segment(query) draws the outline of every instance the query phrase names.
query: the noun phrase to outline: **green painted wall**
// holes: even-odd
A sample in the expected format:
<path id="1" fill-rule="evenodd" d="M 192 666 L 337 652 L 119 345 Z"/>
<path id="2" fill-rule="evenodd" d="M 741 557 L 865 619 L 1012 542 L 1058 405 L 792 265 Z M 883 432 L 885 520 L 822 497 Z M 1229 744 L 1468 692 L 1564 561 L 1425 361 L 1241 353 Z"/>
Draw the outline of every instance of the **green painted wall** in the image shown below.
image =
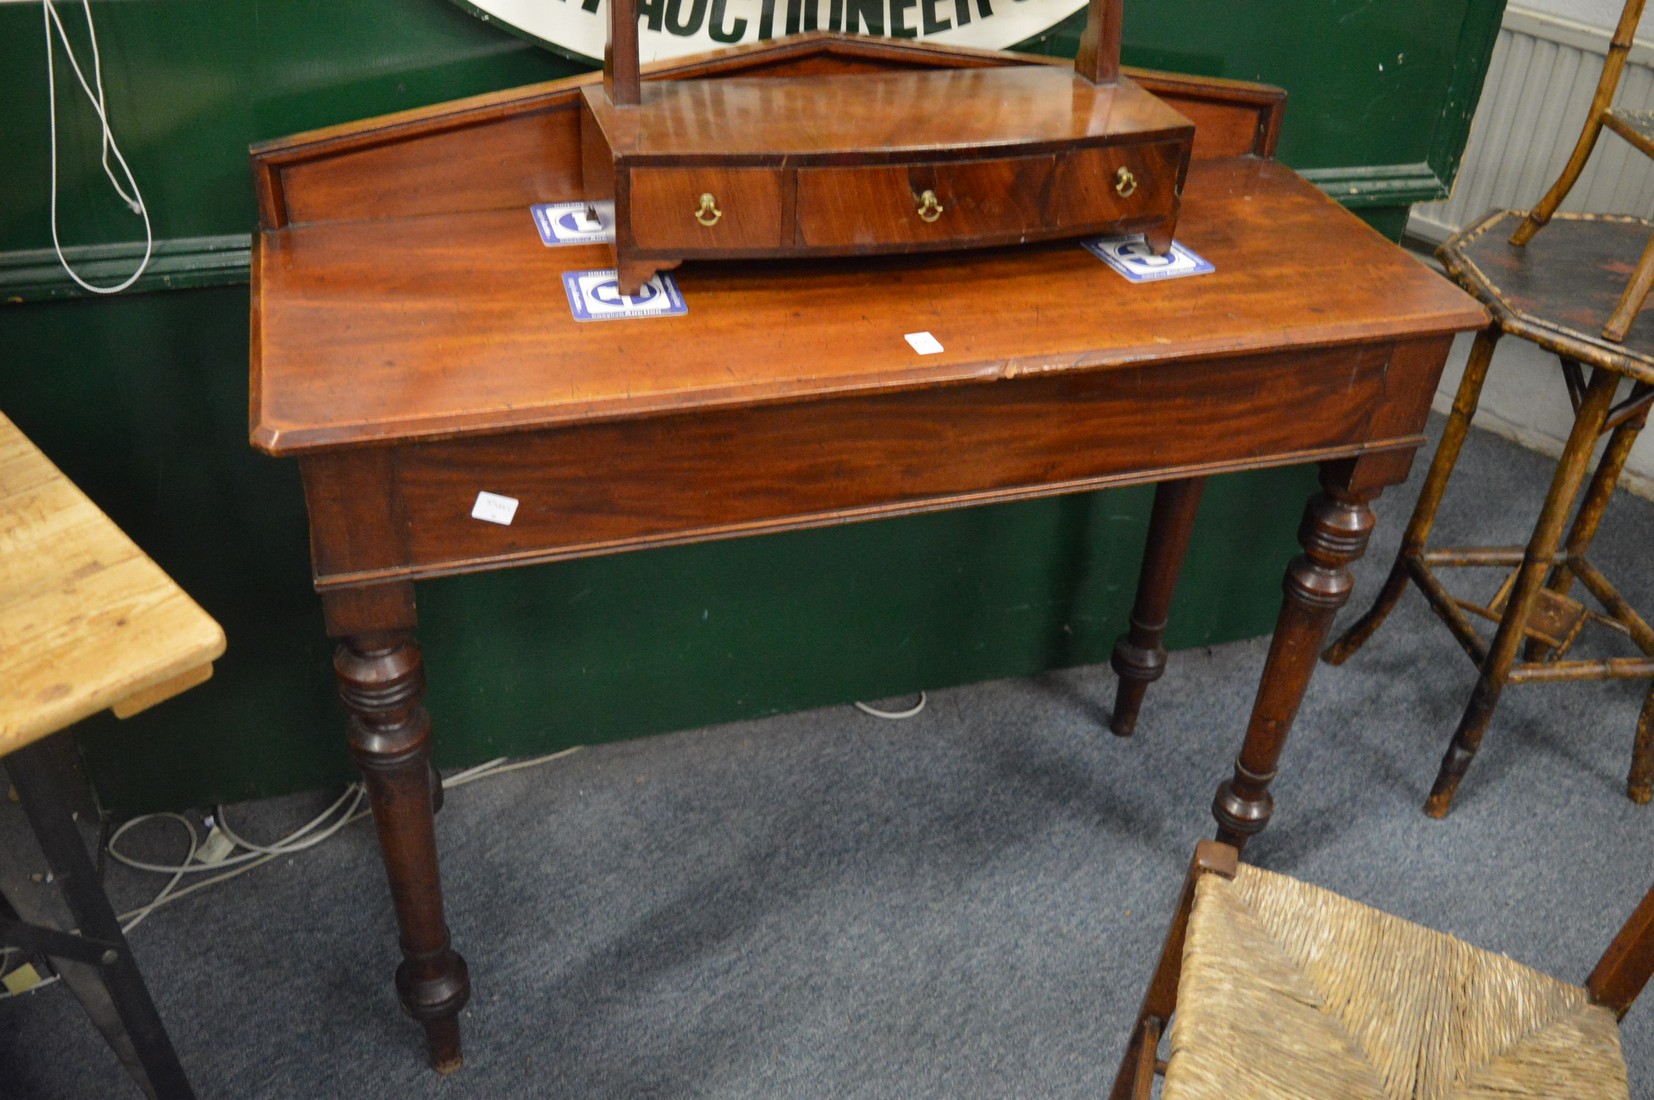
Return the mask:
<path id="1" fill-rule="evenodd" d="M 137 293 L 106 301 L 76 294 L 55 266 L 46 219 L 46 104 L 40 8 L 0 3 L 0 302 L 0 398 L 0 406 L 226 626 L 230 648 L 212 683 L 126 723 L 99 717 L 83 726 L 83 744 L 101 796 L 119 813 L 325 785 L 348 774 L 318 605 L 309 588 L 302 502 L 294 469 L 246 447 L 247 235 L 255 219 L 244 150 L 253 140 L 571 72 L 575 66 L 438 1 L 105 0 L 96 4 L 111 113 L 154 215 L 161 262 Z M 641 554 L 422 584 L 421 613 L 441 762 L 451 764 L 1105 659 L 1129 604 L 1151 496 L 1142 488 Z M 1488 0 L 1381 5 L 1349 2 L 1129 3 L 1128 62 L 1281 82 L 1293 93 L 1281 152 L 1395 237 L 1409 202 L 1437 194 L 1452 175 L 1502 5 Z M 1174 617 L 1171 644 L 1187 647 L 1261 633 L 1270 627 L 1311 471 L 1289 470 L 1221 479 L 1210 490 Z M 88 113 L 65 94 L 60 64 L 64 239 L 78 259 L 124 271 L 136 223 L 106 193 Z M 1055 54 L 1073 51 L 1074 23 L 1029 45 Z"/>

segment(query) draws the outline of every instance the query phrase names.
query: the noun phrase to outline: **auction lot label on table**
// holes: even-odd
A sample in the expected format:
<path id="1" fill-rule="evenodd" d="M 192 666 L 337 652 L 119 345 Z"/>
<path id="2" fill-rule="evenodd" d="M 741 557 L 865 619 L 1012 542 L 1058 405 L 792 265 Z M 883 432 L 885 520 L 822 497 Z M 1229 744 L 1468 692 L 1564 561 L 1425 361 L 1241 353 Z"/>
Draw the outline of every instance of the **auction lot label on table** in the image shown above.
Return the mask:
<path id="1" fill-rule="evenodd" d="M 948 45 L 1003 49 L 1039 34 L 1085 6 L 1084 0 L 638 0 L 641 61 L 669 59 L 816 30 L 916 39 Z M 596 64 L 602 60 L 609 17 L 607 0 L 455 0 L 460 6 L 564 53 Z"/>
<path id="2" fill-rule="evenodd" d="M 620 294 L 616 269 L 591 270 L 564 272 L 563 281 L 573 317 L 578 322 L 681 315 L 687 312 L 687 306 L 674 278 L 670 274 L 656 273 L 633 295 Z"/>

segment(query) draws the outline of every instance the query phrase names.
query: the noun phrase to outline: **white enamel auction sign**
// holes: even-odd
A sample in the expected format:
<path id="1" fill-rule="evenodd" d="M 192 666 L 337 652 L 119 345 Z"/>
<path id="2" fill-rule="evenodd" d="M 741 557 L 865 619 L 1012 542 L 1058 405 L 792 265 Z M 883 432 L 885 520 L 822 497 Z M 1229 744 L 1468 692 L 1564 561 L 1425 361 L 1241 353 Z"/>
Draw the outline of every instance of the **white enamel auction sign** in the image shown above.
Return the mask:
<path id="1" fill-rule="evenodd" d="M 1083 7 L 1086 0 L 638 0 L 641 60 L 661 60 L 813 30 L 836 31 L 886 37 L 923 39 L 944 44 L 1002 49 L 1037 35 Z M 564 52 L 599 62 L 607 38 L 608 0 L 457 0 L 462 6 Z"/>

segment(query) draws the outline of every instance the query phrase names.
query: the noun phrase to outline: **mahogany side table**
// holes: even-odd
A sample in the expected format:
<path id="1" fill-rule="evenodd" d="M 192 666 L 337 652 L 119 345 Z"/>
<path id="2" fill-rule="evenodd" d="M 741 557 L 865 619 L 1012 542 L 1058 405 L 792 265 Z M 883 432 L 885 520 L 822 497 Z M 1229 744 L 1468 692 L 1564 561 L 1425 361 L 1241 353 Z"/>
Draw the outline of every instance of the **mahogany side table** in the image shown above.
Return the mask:
<path id="1" fill-rule="evenodd" d="M 544 248 L 529 218 L 529 203 L 580 200 L 577 108 L 583 77 L 304 135 L 254 150 L 263 222 L 253 265 L 251 440 L 261 451 L 298 460 L 306 491 L 313 559 L 354 754 L 366 778 L 400 926 L 398 988 L 440 1071 L 460 1065 L 458 1016 L 470 986 L 443 919 L 414 587 L 425 578 L 658 546 L 1285 464 L 1318 462 L 1324 491 L 1310 502 L 1241 756 L 1213 804 L 1220 837 L 1240 846 L 1269 821 L 1273 772 L 1326 632 L 1374 521 L 1369 502 L 1407 474 L 1453 334 L 1485 324 L 1483 309 L 1269 156 L 1279 124 L 1282 93 L 1257 86 L 1141 74 L 1136 78 L 1198 123 L 1194 164 L 1184 196 L 1179 238 L 1217 266 L 1214 274 L 1134 287 L 1073 243 L 899 259 L 695 265 L 678 274 L 689 312 L 673 319 L 577 324 L 560 301 L 561 272 L 608 266 L 604 247 Z M 773 76 L 798 66 L 856 71 L 905 62 L 900 44 L 819 36 L 661 70 L 676 79 L 748 65 Z M 519 502 L 508 525 L 472 518 L 479 491 Z M 903 335 L 928 329 L 945 350 L 918 357 Z"/>

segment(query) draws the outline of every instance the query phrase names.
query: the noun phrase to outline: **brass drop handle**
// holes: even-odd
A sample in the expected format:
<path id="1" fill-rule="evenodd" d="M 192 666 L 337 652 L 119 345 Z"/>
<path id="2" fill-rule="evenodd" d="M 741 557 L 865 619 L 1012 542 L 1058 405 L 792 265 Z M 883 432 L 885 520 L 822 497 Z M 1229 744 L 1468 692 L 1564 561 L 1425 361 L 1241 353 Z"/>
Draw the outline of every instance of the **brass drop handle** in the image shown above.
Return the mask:
<path id="1" fill-rule="evenodd" d="M 922 192 L 917 213 L 920 219 L 928 223 L 934 223 L 944 211 L 933 190 L 926 189 Z"/>
<path id="2" fill-rule="evenodd" d="M 717 224 L 722 216 L 722 211 L 717 208 L 714 195 L 710 193 L 702 193 L 699 200 L 699 207 L 694 216 L 696 221 L 704 227 L 711 227 Z"/>
<path id="3" fill-rule="evenodd" d="M 1118 195 L 1123 198 L 1131 196 L 1138 187 L 1136 178 L 1128 168 L 1122 166 L 1118 170 L 1115 177 L 1115 189 Z"/>

